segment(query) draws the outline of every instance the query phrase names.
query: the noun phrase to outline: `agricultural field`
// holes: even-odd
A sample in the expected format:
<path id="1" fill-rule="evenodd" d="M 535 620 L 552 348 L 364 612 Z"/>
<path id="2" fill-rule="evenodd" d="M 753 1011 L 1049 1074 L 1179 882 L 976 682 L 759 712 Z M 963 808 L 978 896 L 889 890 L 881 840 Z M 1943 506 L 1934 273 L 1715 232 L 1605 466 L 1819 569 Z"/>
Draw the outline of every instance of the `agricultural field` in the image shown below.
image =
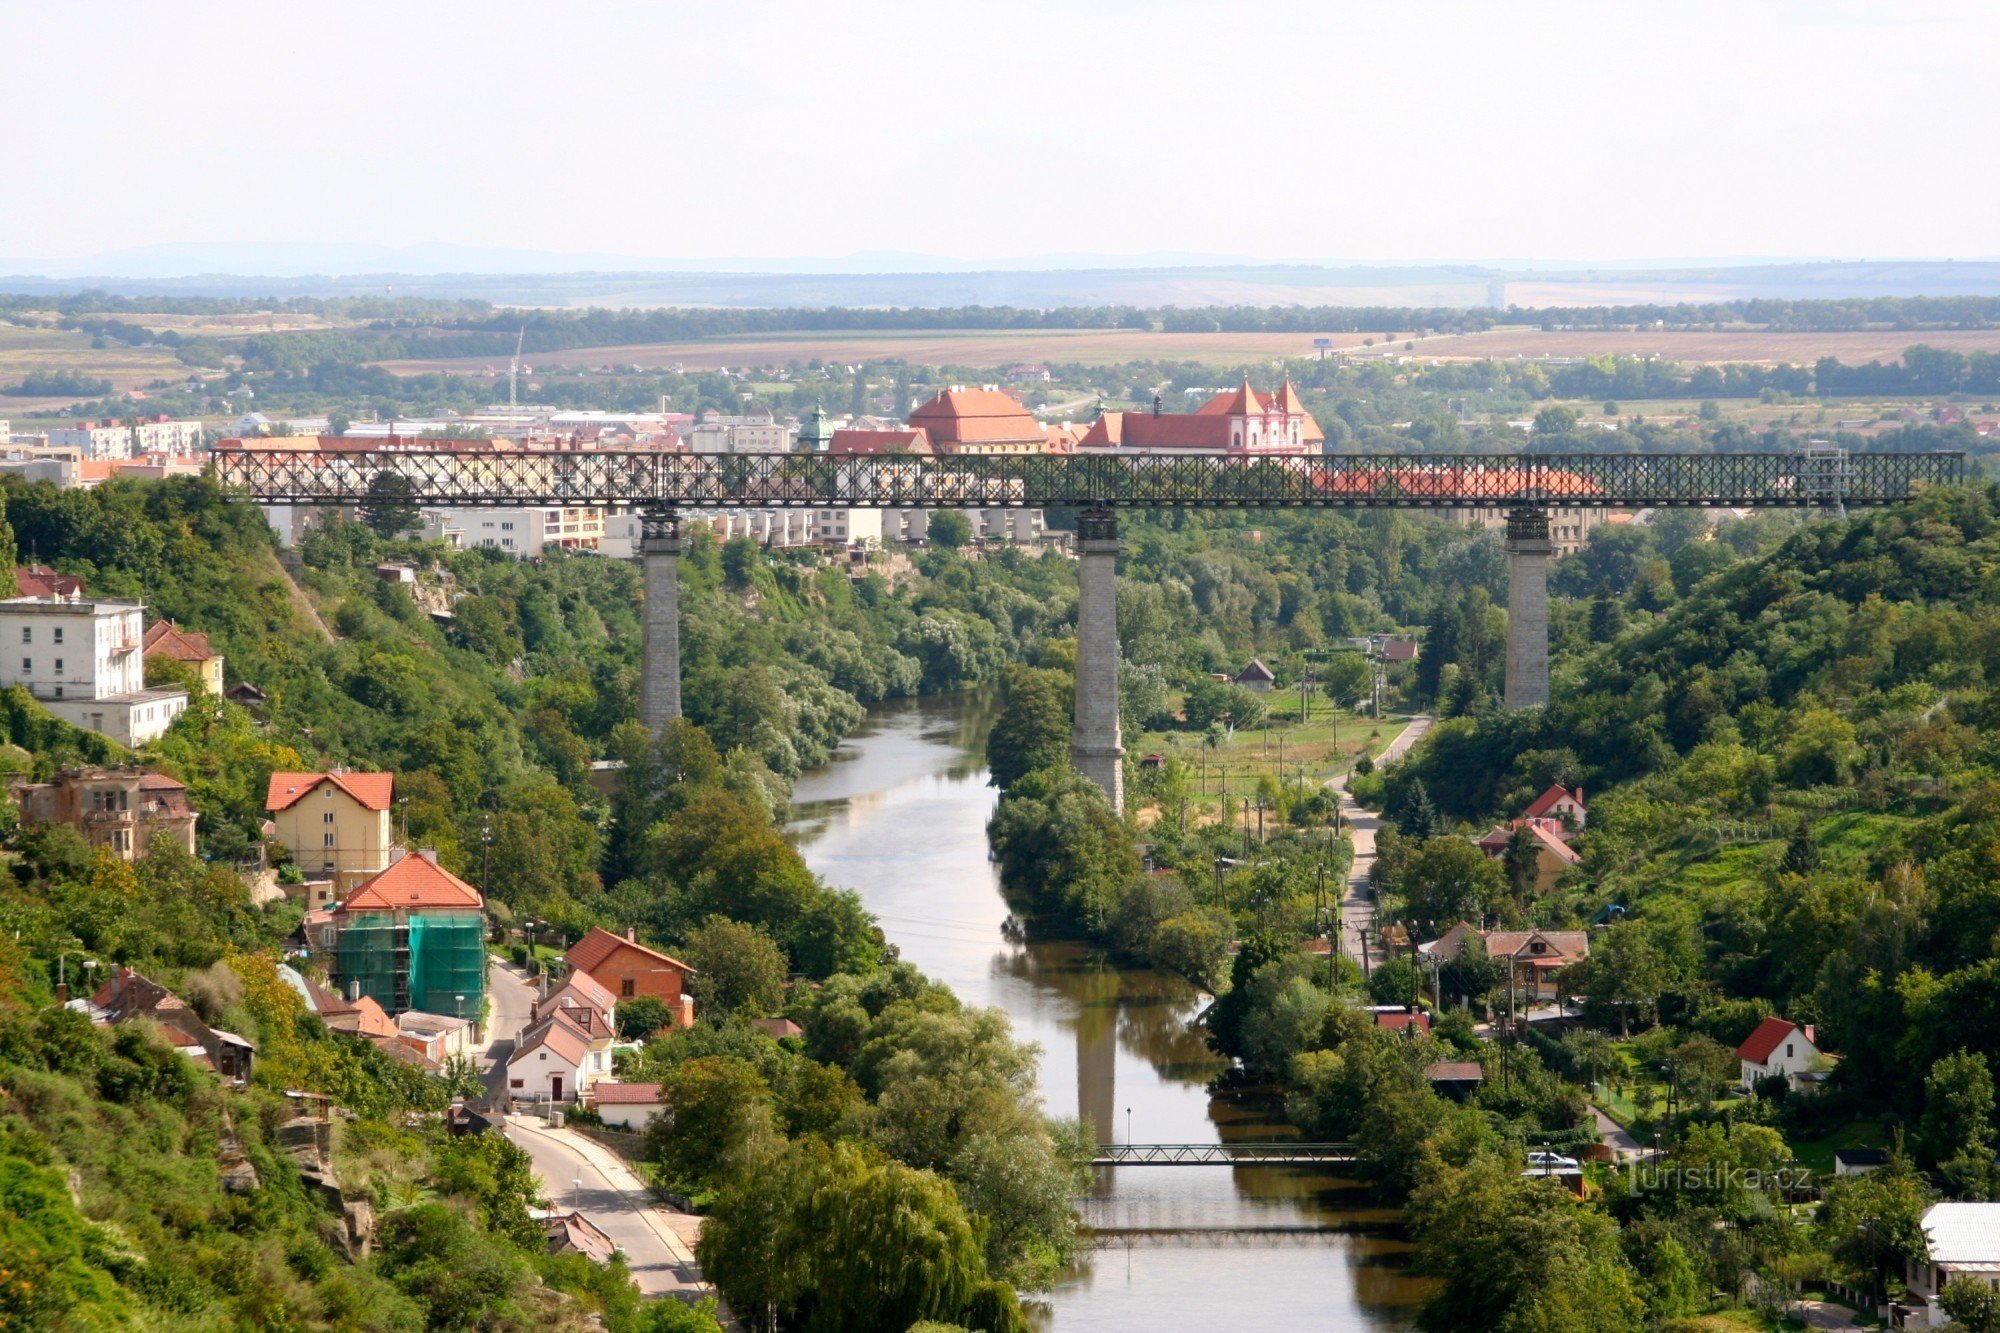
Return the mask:
<path id="1" fill-rule="evenodd" d="M 78 331 L 29 327 L 0 323 L 0 387 L 13 385 L 32 372 L 71 370 L 87 376 L 109 379 L 117 391 L 131 390 L 163 378 L 172 379 L 184 376 L 187 370 L 168 348 L 135 348 L 114 342 L 94 349 L 90 335 Z M 27 398 L 0 396 L 0 416 L 24 416 L 69 402 L 74 398 Z"/>
<path id="2" fill-rule="evenodd" d="M 1904 348 L 1919 343 L 1966 353 L 1976 351 L 2000 351 L 2000 329 L 1912 331 L 1895 329 L 1817 332 L 1751 328 L 1712 330 L 1543 330 L 1526 326 L 1507 326 L 1476 333 L 1444 334 L 1392 342 L 1360 353 L 1365 356 L 1411 355 L 1447 360 L 1577 357 L 1601 355 L 1660 359 L 1690 364 L 1810 364 L 1828 355 L 1850 364 L 1900 361 Z"/>

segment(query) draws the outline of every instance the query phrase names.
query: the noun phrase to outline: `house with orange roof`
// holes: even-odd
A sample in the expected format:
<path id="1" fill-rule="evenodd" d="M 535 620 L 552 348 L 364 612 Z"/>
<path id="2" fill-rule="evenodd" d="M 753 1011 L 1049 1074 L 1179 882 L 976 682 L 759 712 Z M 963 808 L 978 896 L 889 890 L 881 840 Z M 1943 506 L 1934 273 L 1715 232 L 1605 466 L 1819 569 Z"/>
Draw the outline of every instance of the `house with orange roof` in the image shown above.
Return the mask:
<path id="1" fill-rule="evenodd" d="M 587 975 L 616 999 L 650 997 L 659 999 L 675 1012 L 677 1026 L 691 1026 L 693 1015 L 692 999 L 684 993 L 686 981 L 694 972 L 688 964 L 637 942 L 635 933 L 630 929 L 622 936 L 595 926 L 567 951 L 565 957 L 573 973 Z"/>
<path id="2" fill-rule="evenodd" d="M 1138 451 L 1167 454 L 1192 452 L 1255 456 L 1298 456 L 1323 453 L 1325 436 L 1287 377 L 1273 394 L 1259 395 L 1246 378 L 1236 390 L 1217 394 L 1192 413 L 1164 413 L 1156 397 L 1152 412 L 1106 412 L 1081 436 L 1078 446 L 1082 452 Z"/>
<path id="3" fill-rule="evenodd" d="M 309 875 L 333 879 L 337 896 L 390 866 L 393 846 L 391 811 L 394 777 L 388 772 L 357 773 L 335 770 L 322 773 L 274 772 L 268 782 L 266 808 L 270 813 L 274 837 L 289 851 L 294 862 Z"/>
<path id="4" fill-rule="evenodd" d="M 146 661 L 169 660 L 183 663 L 190 667 L 211 694 L 220 695 L 224 688 L 224 658 L 213 649 L 206 634 L 185 631 L 170 620 L 158 620 L 146 630 L 142 645 L 142 655 Z"/>
<path id="5" fill-rule="evenodd" d="M 64 597 L 81 597 L 86 593 L 82 579 L 60 573 L 45 565 L 18 566 L 14 571 L 16 596 L 45 598 Z"/>
<path id="6" fill-rule="evenodd" d="M 1562 874 L 1581 863 L 1581 856 L 1567 843 L 1565 826 L 1557 819 L 1543 817 L 1518 819 L 1495 825 L 1487 834 L 1476 840 L 1476 845 L 1489 859 L 1502 860 L 1517 830 L 1526 830 L 1535 853 L 1536 877 L 1532 889 L 1538 895 L 1551 891 Z"/>
<path id="7" fill-rule="evenodd" d="M 979 455 L 1036 454 L 1046 451 L 1047 432 L 1016 396 L 995 386 L 972 388 L 951 385 L 909 413 L 907 421 L 910 428 L 923 428 L 936 454 Z"/>
<path id="8" fill-rule="evenodd" d="M 592 1055 L 587 1040 L 575 1027 L 552 1015 L 524 1031 L 507 1061 L 508 1093 L 510 1100 L 559 1103 L 576 1099 L 590 1081 L 587 1073 Z"/>
<path id="9" fill-rule="evenodd" d="M 660 1085 L 656 1083 L 628 1083 L 606 1080 L 597 1082 L 592 1089 L 592 1098 L 601 1120 L 608 1127 L 644 1131 L 665 1110 Z"/>
<path id="10" fill-rule="evenodd" d="M 1553 784 L 1525 808 L 1524 817 L 1530 819 L 1554 819 L 1569 828 L 1582 829 L 1587 825 L 1587 811 L 1582 787 L 1570 788 L 1560 784 Z"/>
<path id="11" fill-rule="evenodd" d="M 609 990 L 587 973 L 572 969 L 564 984 L 536 1002 L 531 1010 L 531 1019 L 537 1021 L 556 1008 L 574 1007 L 595 1011 L 608 1021 L 615 1018 L 616 999 Z"/>
<path id="12" fill-rule="evenodd" d="M 331 976 L 336 990 L 351 1000 L 367 995 L 391 1017 L 415 1010 L 466 1020 L 477 1026 L 483 1021 L 486 967 L 484 902 L 481 893 L 438 864 L 435 853 L 427 849 L 399 857 L 385 869 L 361 882 L 333 911 Z"/>
<path id="13" fill-rule="evenodd" d="M 861 455 L 865 456 L 904 455 L 928 457 L 934 454 L 928 431 L 921 427 L 898 429 L 870 429 L 842 428 L 833 430 L 826 452 L 837 455 Z"/>

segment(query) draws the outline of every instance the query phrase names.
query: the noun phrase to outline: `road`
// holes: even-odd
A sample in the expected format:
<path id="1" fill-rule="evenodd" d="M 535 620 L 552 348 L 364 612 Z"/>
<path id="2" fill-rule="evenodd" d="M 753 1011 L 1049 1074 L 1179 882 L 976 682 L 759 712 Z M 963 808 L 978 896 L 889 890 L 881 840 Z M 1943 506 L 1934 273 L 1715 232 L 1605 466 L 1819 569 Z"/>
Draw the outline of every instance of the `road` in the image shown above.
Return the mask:
<path id="1" fill-rule="evenodd" d="M 1379 816 L 1358 805 L 1347 790 L 1348 773 L 1335 780 L 1342 818 L 1348 829 L 1354 854 L 1347 889 L 1340 906 L 1342 947 L 1357 966 L 1364 964 L 1363 938 L 1374 927 L 1375 905 L 1369 890 L 1369 875 L 1375 856 L 1376 836 L 1382 822 Z M 1397 760 L 1410 750 L 1430 728 L 1434 719 L 1427 715 L 1414 715 L 1400 734 L 1374 759 L 1377 767 Z"/>
<path id="2" fill-rule="evenodd" d="M 1647 1149 L 1634 1137 L 1598 1106 L 1591 1104 L 1587 1107 L 1592 1116 L 1601 1142 L 1612 1149 L 1615 1162 L 1621 1164 L 1644 1155 Z"/>
<path id="3" fill-rule="evenodd" d="M 698 1233 L 698 1220 L 657 1207 L 646 1185 L 610 1151 L 570 1131 L 549 1129 L 538 1117 L 508 1116 L 505 1131 L 508 1138 L 528 1152 L 552 1206 L 577 1208 L 622 1250 L 640 1292 L 646 1296 L 676 1296 L 692 1300 L 711 1293 L 703 1282 L 693 1254 L 692 1240 Z"/>
<path id="4" fill-rule="evenodd" d="M 506 1088 L 505 1061 L 513 1052 L 517 1039 L 529 1023 L 536 994 L 535 988 L 510 967 L 496 960 L 489 960 L 489 994 L 491 1001 L 490 1027 L 487 1044 L 481 1056 L 482 1073 L 488 1096 L 488 1105 L 496 1109 L 504 1108 Z"/>

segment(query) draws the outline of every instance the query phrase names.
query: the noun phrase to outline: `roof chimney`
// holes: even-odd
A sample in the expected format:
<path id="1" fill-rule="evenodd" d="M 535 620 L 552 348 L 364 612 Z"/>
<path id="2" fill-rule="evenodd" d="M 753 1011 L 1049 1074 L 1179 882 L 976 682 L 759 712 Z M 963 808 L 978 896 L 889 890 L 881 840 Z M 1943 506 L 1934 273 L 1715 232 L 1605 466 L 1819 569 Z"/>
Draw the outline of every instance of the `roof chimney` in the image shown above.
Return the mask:
<path id="1" fill-rule="evenodd" d="M 1160 417 L 1162 413 L 1162 398 L 1160 394 L 1156 392 L 1153 397 L 1152 406 L 1153 410 L 1152 415 L 1156 418 Z"/>
<path id="2" fill-rule="evenodd" d="M 438 864 L 438 855 L 436 850 L 432 848 L 420 848 L 417 853 L 422 859 L 434 866 Z"/>
<path id="3" fill-rule="evenodd" d="M 628 924 L 626 935 L 627 942 L 636 943 L 636 929 L 634 925 Z"/>

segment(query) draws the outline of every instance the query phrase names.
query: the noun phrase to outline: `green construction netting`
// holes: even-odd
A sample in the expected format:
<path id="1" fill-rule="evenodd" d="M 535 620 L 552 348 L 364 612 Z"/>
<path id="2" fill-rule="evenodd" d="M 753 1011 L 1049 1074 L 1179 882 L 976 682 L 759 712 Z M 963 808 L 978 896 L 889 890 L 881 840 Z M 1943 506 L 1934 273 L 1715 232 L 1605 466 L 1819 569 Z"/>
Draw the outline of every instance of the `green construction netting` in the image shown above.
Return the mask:
<path id="1" fill-rule="evenodd" d="M 408 931 L 410 963 L 408 1008 L 479 1021 L 482 1011 L 486 959 L 482 918 L 475 915 L 446 916 L 417 914 L 410 917 Z"/>
<path id="2" fill-rule="evenodd" d="M 337 943 L 338 979 L 343 997 L 357 983 L 361 994 L 369 996 L 390 1013 L 397 1012 L 399 971 L 397 953 L 401 933 L 392 916 L 371 914 L 349 922 L 341 929 Z"/>

